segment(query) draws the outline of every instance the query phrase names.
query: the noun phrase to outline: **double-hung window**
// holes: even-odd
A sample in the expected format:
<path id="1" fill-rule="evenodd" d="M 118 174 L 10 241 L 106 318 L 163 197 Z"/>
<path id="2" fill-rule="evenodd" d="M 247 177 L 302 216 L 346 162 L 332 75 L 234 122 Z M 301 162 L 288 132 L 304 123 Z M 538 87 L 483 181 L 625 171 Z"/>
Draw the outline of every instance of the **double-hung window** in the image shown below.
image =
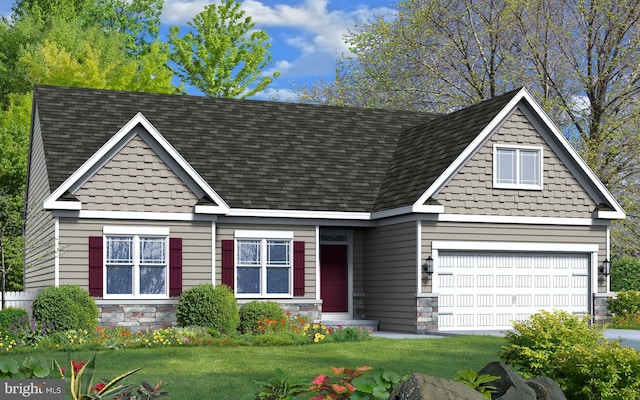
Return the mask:
<path id="1" fill-rule="evenodd" d="M 499 188 L 528 189 L 538 190 L 542 189 L 542 163 L 543 157 L 542 152 L 542 148 L 533 147 L 498 145 L 494 145 L 494 161 L 493 165 L 494 177 L 494 187 Z"/>
<path id="2" fill-rule="evenodd" d="M 154 235 L 145 233 L 135 234 L 118 234 L 105 234 L 105 266 L 104 270 L 105 298 L 114 297 L 166 298 L 168 294 L 168 235 Z"/>
<path id="3" fill-rule="evenodd" d="M 292 295 L 292 265 L 293 251 L 292 244 L 293 236 L 292 232 L 283 232 L 237 231 L 235 240 L 236 294 L 240 297 L 253 297 L 257 296 L 268 297 L 287 297 Z"/>

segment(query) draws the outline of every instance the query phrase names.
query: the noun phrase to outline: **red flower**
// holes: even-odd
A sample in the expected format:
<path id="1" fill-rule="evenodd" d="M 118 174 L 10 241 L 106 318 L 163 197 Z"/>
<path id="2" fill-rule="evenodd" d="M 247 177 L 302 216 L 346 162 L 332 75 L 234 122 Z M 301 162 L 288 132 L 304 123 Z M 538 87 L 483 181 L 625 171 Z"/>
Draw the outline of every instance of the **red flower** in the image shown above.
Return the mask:
<path id="1" fill-rule="evenodd" d="M 91 391 L 95 391 L 96 393 L 100 393 L 106 386 L 106 384 L 102 383 L 98 383 L 100 384 L 96 384 L 91 390 Z"/>
<path id="2" fill-rule="evenodd" d="M 78 372 L 83 368 L 86 363 L 85 361 L 81 361 L 71 360 L 71 363 L 73 368 L 73 372 L 77 373 Z"/>

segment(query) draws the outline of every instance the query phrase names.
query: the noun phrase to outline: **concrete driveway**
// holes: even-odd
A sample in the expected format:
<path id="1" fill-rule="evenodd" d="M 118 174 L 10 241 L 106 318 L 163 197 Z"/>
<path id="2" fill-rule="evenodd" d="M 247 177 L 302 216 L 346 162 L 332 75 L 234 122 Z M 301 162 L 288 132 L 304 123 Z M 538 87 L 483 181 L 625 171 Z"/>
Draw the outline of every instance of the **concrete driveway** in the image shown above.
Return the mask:
<path id="1" fill-rule="evenodd" d="M 640 351 L 640 331 L 636 330 L 605 329 L 605 335 L 607 338 L 616 340 L 621 339 L 621 344 L 624 346 L 630 347 Z"/>
<path id="2" fill-rule="evenodd" d="M 391 332 L 377 331 L 372 334 L 373 336 L 380 337 L 398 339 L 434 339 L 454 335 L 479 335 L 504 336 L 505 331 L 476 331 L 454 332 L 439 332 L 432 334 L 424 335 L 410 334 Z M 622 345 L 633 348 L 640 351 L 640 331 L 635 330 L 605 329 L 605 337 L 609 339 L 620 340 Z"/>

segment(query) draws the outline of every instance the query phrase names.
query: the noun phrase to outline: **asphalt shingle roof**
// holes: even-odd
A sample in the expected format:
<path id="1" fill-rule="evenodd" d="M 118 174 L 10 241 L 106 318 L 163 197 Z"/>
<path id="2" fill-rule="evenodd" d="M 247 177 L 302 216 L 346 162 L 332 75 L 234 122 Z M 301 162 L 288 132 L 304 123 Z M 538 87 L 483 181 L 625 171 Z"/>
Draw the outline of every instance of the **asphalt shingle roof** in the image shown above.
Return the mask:
<path id="1" fill-rule="evenodd" d="M 513 92 L 448 115 L 289 103 L 111 91 L 43 86 L 37 86 L 33 93 L 40 123 L 51 191 L 55 190 L 63 182 L 138 112 L 142 113 L 226 202 L 233 208 L 278 209 L 321 211 L 371 212 L 413 203 L 509 100 Z"/>

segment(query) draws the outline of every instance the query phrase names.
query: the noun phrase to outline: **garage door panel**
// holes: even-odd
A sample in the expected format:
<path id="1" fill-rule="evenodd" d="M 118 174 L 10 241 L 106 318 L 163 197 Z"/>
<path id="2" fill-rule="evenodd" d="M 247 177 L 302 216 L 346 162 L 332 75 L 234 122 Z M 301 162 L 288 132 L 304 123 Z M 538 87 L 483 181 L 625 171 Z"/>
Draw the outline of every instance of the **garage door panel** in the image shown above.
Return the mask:
<path id="1" fill-rule="evenodd" d="M 589 305 L 589 274 L 590 254 L 551 254 L 515 252 L 477 251 L 440 251 L 436 278 L 439 285 L 439 314 L 438 321 L 440 330 L 489 329 L 500 329 L 511 328 L 513 321 L 524 321 L 539 310 L 556 308 L 578 313 L 587 313 Z"/>
<path id="2" fill-rule="evenodd" d="M 458 275 L 457 278 L 457 286 L 460 287 L 474 287 L 475 276 L 473 275 L 468 275 L 464 274 L 466 275 Z"/>
<path id="3" fill-rule="evenodd" d="M 476 298 L 476 306 L 479 307 L 494 307 L 494 295 L 486 294 L 478 294 Z"/>

